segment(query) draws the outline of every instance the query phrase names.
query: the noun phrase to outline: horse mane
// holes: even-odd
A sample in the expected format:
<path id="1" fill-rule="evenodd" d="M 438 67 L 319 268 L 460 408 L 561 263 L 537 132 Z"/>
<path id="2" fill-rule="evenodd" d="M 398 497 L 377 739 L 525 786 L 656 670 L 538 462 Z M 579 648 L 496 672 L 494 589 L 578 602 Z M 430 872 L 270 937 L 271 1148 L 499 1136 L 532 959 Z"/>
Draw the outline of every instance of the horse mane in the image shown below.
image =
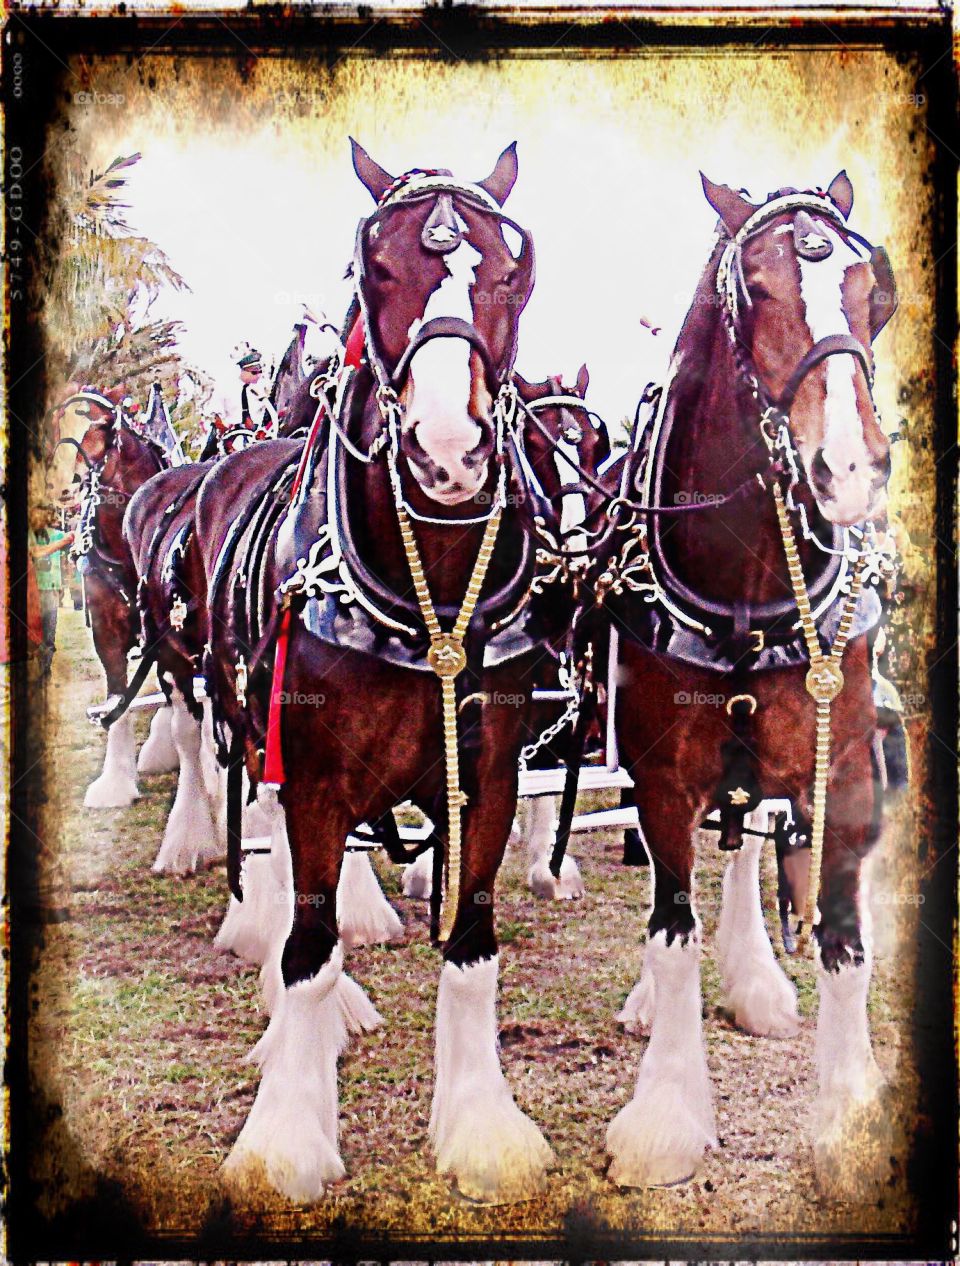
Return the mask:
<path id="1" fill-rule="evenodd" d="M 683 369 L 674 380 L 671 390 L 671 400 L 676 417 L 683 420 L 684 430 L 696 415 L 704 388 L 710 385 L 711 378 L 717 373 L 713 362 L 718 340 L 726 347 L 728 340 L 722 317 L 717 288 L 717 276 L 721 256 L 727 244 L 727 238 L 719 231 L 699 280 L 691 306 L 684 320 L 674 348 L 673 361 L 682 358 Z"/>

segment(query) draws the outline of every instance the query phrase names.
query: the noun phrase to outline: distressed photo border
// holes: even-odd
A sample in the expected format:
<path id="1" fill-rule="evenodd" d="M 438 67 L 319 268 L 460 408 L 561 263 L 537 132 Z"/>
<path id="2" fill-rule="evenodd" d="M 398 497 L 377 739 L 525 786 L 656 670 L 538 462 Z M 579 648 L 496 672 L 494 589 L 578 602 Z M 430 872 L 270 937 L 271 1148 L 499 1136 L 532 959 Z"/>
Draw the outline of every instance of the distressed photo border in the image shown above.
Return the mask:
<path id="1" fill-rule="evenodd" d="M 955 947 L 957 882 L 956 337 L 956 84 L 950 15 L 943 11 L 814 10 L 484 9 L 448 7 L 424 10 L 295 11 L 275 9 L 86 16 L 12 9 L 3 35 L 5 206 L 4 523 L 8 544 L 10 666 L 4 723 L 8 751 L 6 910 L 7 1014 L 6 1089 L 7 1253 L 12 1260 L 242 1258 L 419 1258 L 428 1250 L 445 1258 L 710 1258 L 863 1259 L 949 1258 L 957 1252 L 957 1089 L 952 955 L 926 951 L 925 940 Z M 122 1194 L 105 1182 L 94 1197 L 54 1220 L 44 1217 L 32 1171 L 41 1115 L 57 1109 L 37 1098 L 26 1031 L 35 1000 L 32 973 L 45 932 L 37 841 L 43 797 L 27 677 L 15 668 L 26 659 L 27 524 L 30 465 L 42 452 L 45 389 L 43 328 L 35 296 L 43 286 L 37 244 L 50 222 L 52 193 L 43 164 L 70 56 L 199 56 L 228 59 L 243 67 L 258 58 L 309 56 L 336 59 L 350 52 L 479 60 L 563 50 L 585 57 L 704 48 L 715 52 L 749 46 L 771 54 L 798 47 L 843 52 L 872 46 L 916 61 L 929 97 L 925 126 L 933 146 L 931 199 L 936 285 L 934 447 L 937 458 L 935 571 L 937 644 L 929 672 L 930 727 L 927 755 L 932 808 L 923 837 L 926 851 L 913 1035 L 921 1098 L 910 1181 L 917 1198 L 916 1232 L 906 1236 L 831 1238 L 812 1225 L 808 1236 L 792 1240 L 758 1237 L 751 1243 L 664 1235 L 579 1241 L 574 1234 L 544 1243 L 514 1238 L 467 1241 L 366 1237 L 354 1229 L 338 1238 L 292 1240 L 210 1224 L 201 1238 L 146 1235 L 124 1212 Z"/>

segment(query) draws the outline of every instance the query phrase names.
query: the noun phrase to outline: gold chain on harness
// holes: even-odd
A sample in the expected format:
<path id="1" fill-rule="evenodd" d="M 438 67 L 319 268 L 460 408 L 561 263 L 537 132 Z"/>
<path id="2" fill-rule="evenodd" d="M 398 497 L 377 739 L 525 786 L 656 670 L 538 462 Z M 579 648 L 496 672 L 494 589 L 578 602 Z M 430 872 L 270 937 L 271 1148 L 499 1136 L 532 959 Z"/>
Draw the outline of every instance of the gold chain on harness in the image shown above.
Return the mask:
<path id="1" fill-rule="evenodd" d="M 438 620 L 420 558 L 411 522 L 400 496 L 396 495 L 397 516 L 404 548 L 420 610 L 430 636 L 430 647 L 427 654 L 428 663 L 440 680 L 443 712 L 443 727 L 448 815 L 448 837 L 445 862 L 445 879 L 441 910 L 439 938 L 443 942 L 449 938 L 456 914 L 460 891 L 462 810 L 468 802 L 460 786 L 455 679 L 467 664 L 463 642 L 470 620 L 474 612 L 493 552 L 499 527 L 502 507 L 497 504 L 487 521 L 483 537 L 462 606 L 450 633 L 443 632 Z"/>
<path id="2" fill-rule="evenodd" d="M 806 906 L 798 938 L 799 949 L 805 949 L 811 934 L 818 900 L 823 849 L 827 787 L 830 763 L 831 729 L 831 703 L 843 690 L 844 680 L 840 665 L 849 635 L 862 586 L 862 556 L 856 563 L 830 652 L 825 656 L 819 642 L 793 529 L 779 484 L 773 482 L 772 489 L 790 578 L 810 661 L 805 683 L 807 691 L 816 702 L 816 735 L 810 870 Z"/>

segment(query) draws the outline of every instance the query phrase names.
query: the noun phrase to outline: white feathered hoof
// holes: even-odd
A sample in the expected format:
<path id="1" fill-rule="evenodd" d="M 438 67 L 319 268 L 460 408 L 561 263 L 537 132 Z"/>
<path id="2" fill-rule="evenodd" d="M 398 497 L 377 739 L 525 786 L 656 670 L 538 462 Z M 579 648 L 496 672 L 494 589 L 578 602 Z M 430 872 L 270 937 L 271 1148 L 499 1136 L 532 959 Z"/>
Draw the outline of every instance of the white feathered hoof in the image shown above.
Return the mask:
<path id="1" fill-rule="evenodd" d="M 532 1199 L 544 1190 L 548 1170 L 554 1159 L 552 1151 L 538 1127 L 517 1106 L 505 1086 L 504 1092 L 492 1099 L 481 1093 L 455 1103 L 453 1125 L 434 1141 L 438 1172 L 450 1176 L 461 1194 L 472 1200 L 488 1204 L 514 1203 Z"/>
<path id="2" fill-rule="evenodd" d="M 84 808 L 120 808 L 127 807 L 140 797 L 136 777 L 136 751 L 131 717 L 129 713 L 118 719 L 107 731 L 107 743 L 102 774 L 88 787 L 84 800 Z"/>
<path id="3" fill-rule="evenodd" d="M 532 1199 L 542 1191 L 553 1154 L 537 1126 L 517 1107 L 501 1070 L 497 1047 L 496 1000 L 498 961 L 496 957 L 460 967 L 448 962 L 442 970 L 437 1006 L 435 1082 L 429 1132 L 439 1171 L 452 1178 L 458 1190 L 468 1198 L 486 1203 L 510 1203 Z"/>
<path id="4" fill-rule="evenodd" d="M 892 1175 L 891 1157 L 897 1154 L 898 1145 L 892 1120 L 896 1109 L 879 1083 L 875 1092 L 867 1100 L 835 1102 L 814 1143 L 814 1163 L 817 1182 L 821 1194 L 826 1200 L 859 1204 L 875 1204 L 888 1188 Z"/>
<path id="5" fill-rule="evenodd" d="M 381 1019 L 353 982 L 342 984 L 342 950 L 338 944 L 329 962 L 311 979 L 284 989 L 267 1030 L 251 1056 L 262 1066 L 261 1082 L 253 1108 L 221 1172 L 227 1185 L 244 1190 L 265 1182 L 295 1203 L 309 1203 L 321 1199 L 325 1186 L 346 1174 L 338 1149 L 337 1059 L 347 1044 L 349 1032 L 372 1027 Z"/>
<path id="6" fill-rule="evenodd" d="M 751 976 L 748 971 L 727 989 L 727 1003 L 733 1013 L 736 1025 L 746 1032 L 762 1037 L 787 1038 L 795 1036 L 799 1029 L 796 989 L 776 964 L 755 964 L 755 973 Z"/>
<path id="7" fill-rule="evenodd" d="M 617 1115 L 608 1128 L 606 1139 L 607 1149 L 612 1158 L 607 1176 L 619 1186 L 645 1188 L 671 1185 L 691 1179 L 696 1172 L 706 1148 L 715 1144 L 712 1110 L 706 1117 L 700 1104 L 691 1103 L 680 1081 L 661 1081 L 646 1088 L 638 1084 L 636 1095 Z"/>
<path id="8" fill-rule="evenodd" d="M 555 878 L 549 868 L 549 857 L 538 858 L 531 866 L 528 873 L 528 885 L 533 893 L 538 897 L 555 900 L 580 900 L 585 894 L 585 887 L 577 863 L 572 857 L 565 855 L 561 864 L 559 879 Z"/>
<path id="9" fill-rule="evenodd" d="M 867 1008 L 872 959 L 869 944 L 865 943 L 862 961 L 857 962 L 852 953 L 835 970 L 825 971 L 818 948 L 817 971 L 820 1001 L 817 1024 L 816 1047 L 819 1088 L 815 1118 L 814 1159 L 818 1186 L 827 1199 L 857 1203 L 873 1203 L 890 1179 L 890 1157 L 896 1153 L 891 1122 L 895 1114 L 871 1048 Z"/>
<path id="10" fill-rule="evenodd" d="M 225 850 L 215 828 L 206 796 L 201 796 L 190 802 L 180 798 L 179 794 L 169 816 L 162 844 L 152 867 L 154 874 L 182 876 L 190 875 L 222 859 Z"/>
<path id="11" fill-rule="evenodd" d="M 293 900 L 291 889 L 276 878 L 276 868 L 271 854 L 252 853 L 243 858 L 241 881 L 243 896 L 242 903 L 231 895 L 227 913 L 214 941 L 217 948 L 232 952 L 249 963 L 259 966 L 265 962 L 271 946 L 279 940 L 282 944 L 289 932 L 292 918 Z M 245 841 L 248 848 L 270 848 L 272 839 L 268 836 Z"/>
<path id="12" fill-rule="evenodd" d="M 257 837 L 270 835 L 272 826 L 273 809 L 266 808 L 260 803 L 259 798 L 248 804 L 244 803 L 242 820 L 244 836 Z"/>
<path id="13" fill-rule="evenodd" d="M 652 1028 L 655 1006 L 655 985 L 652 973 L 644 969 L 640 979 L 630 992 L 621 1010 L 615 1017 L 616 1021 L 621 1024 L 629 1034 L 648 1034 Z"/>
<path id="14" fill-rule="evenodd" d="M 653 935 L 647 945 L 643 975 L 653 977 L 656 1003 L 649 1043 L 642 1059 L 633 1098 L 610 1123 L 605 1141 L 612 1158 L 608 1176 L 620 1186 L 641 1187 L 670 1185 L 690 1178 L 696 1171 L 706 1147 L 716 1145 L 714 1109 L 703 1043 L 699 978 L 700 936 L 698 924 L 685 940 L 678 935 L 668 944 L 664 930 Z"/>
<path id="15" fill-rule="evenodd" d="M 179 759 L 171 731 L 172 709 L 168 706 L 161 706 L 155 711 L 147 738 L 140 750 L 137 762 L 137 770 L 144 775 L 157 775 L 175 771 L 179 768 Z"/>
<path id="16" fill-rule="evenodd" d="M 84 807 L 97 809 L 130 807 L 139 797 L 139 790 L 136 780 L 127 773 L 123 772 L 104 771 L 88 788 L 84 798 Z"/>
<path id="17" fill-rule="evenodd" d="M 386 899 L 366 852 L 348 852 L 344 855 L 337 892 L 337 914 L 340 937 L 347 949 L 361 945 L 387 942 L 403 938 L 403 925 L 398 915 Z"/>
<path id="18" fill-rule="evenodd" d="M 417 857 L 415 861 L 404 867 L 401 880 L 402 892 L 405 897 L 428 900 L 432 893 L 433 849 L 428 849 Z"/>

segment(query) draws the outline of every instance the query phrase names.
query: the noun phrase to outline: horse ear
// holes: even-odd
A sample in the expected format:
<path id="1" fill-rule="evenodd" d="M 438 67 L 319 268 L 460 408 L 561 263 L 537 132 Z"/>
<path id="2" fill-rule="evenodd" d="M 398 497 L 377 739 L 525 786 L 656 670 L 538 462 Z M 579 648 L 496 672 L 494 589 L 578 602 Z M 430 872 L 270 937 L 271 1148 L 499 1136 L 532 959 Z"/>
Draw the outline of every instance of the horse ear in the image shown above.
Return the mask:
<path id="1" fill-rule="evenodd" d="M 585 397 L 586 392 L 589 384 L 589 372 L 586 364 L 583 364 L 578 371 L 576 382 L 577 393 L 581 398 Z"/>
<path id="2" fill-rule="evenodd" d="M 493 170 L 488 177 L 476 183 L 484 189 L 501 205 L 505 202 L 515 183 L 518 173 L 518 163 L 516 151 L 516 140 L 501 153 Z"/>
<path id="3" fill-rule="evenodd" d="M 700 176 L 707 201 L 720 217 L 730 236 L 735 235 L 757 208 L 728 186 L 715 184 L 701 171 Z"/>
<path id="4" fill-rule="evenodd" d="M 394 182 L 394 177 L 376 163 L 363 148 L 351 136 L 350 141 L 351 145 L 353 166 L 361 182 L 368 190 L 375 201 L 379 202 L 384 193 Z"/>
<path id="5" fill-rule="evenodd" d="M 875 338 L 896 311 L 898 304 L 898 298 L 893 270 L 886 250 L 881 246 L 873 249 L 871 256 L 871 266 L 876 279 L 869 303 L 869 315 L 871 335 L 871 341 Z"/>
<path id="6" fill-rule="evenodd" d="M 841 170 L 830 183 L 827 190 L 828 195 L 840 211 L 844 218 L 848 218 L 853 205 L 854 197 L 853 186 L 847 175 L 845 170 Z"/>

